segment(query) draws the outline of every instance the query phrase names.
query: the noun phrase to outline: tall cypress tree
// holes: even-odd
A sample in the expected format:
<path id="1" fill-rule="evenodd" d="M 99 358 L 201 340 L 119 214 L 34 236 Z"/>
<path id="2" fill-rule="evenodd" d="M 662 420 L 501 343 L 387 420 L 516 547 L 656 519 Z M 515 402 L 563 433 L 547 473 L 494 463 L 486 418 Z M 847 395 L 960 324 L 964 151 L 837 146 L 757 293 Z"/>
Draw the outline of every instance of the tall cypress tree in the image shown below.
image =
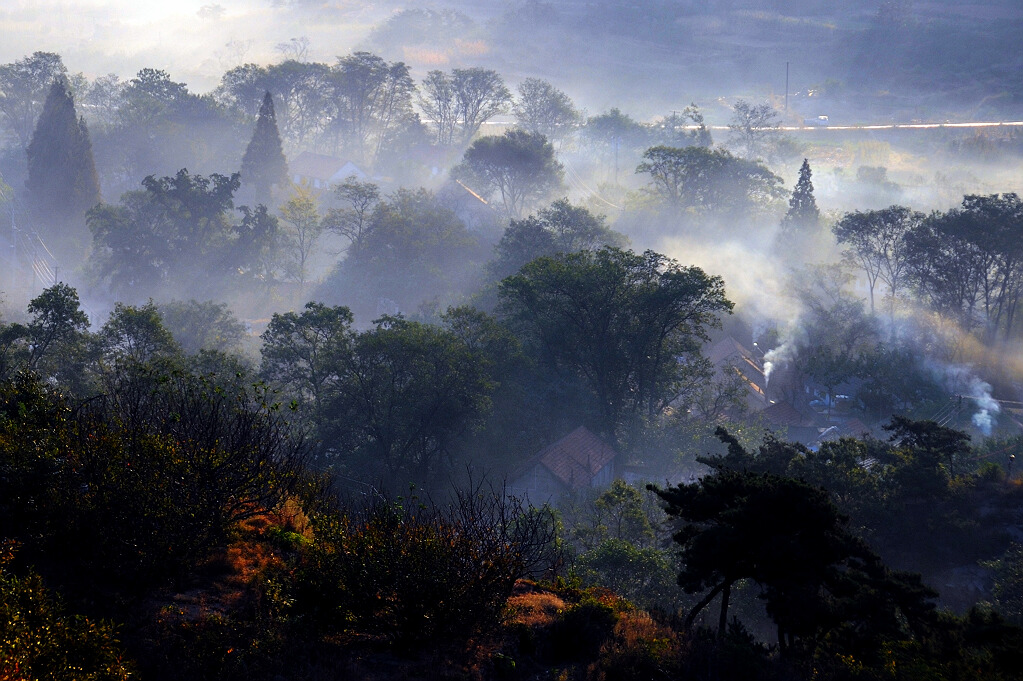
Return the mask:
<path id="1" fill-rule="evenodd" d="M 74 101 L 68 81 L 62 76 L 55 79 L 50 88 L 27 150 L 27 185 L 30 205 L 38 229 L 53 236 L 63 236 L 81 222 L 85 212 L 100 201 L 100 188 L 87 127 L 84 118 L 76 118 Z"/>
<path id="2" fill-rule="evenodd" d="M 267 90 L 259 111 L 254 133 L 242 160 L 241 171 L 242 182 L 252 187 L 257 192 L 257 200 L 265 203 L 273 185 L 283 185 L 287 180 L 288 170 L 276 121 L 273 102 L 271 94 Z"/>
<path id="3" fill-rule="evenodd" d="M 793 234 L 805 234 L 813 232 L 819 224 L 820 214 L 813 194 L 814 188 L 811 179 L 812 173 L 807 159 L 804 159 L 795 188 L 789 202 L 789 209 L 782 221 L 781 228 L 784 233 Z"/>

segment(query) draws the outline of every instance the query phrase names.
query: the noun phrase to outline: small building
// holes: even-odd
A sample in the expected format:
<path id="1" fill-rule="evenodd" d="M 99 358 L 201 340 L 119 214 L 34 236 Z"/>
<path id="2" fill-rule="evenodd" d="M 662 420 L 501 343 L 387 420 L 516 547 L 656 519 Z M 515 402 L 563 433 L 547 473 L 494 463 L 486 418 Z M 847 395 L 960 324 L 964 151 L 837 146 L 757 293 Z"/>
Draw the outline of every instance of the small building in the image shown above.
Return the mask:
<path id="1" fill-rule="evenodd" d="M 817 443 L 822 433 L 828 426 L 825 420 L 811 410 L 799 411 L 790 402 L 780 401 L 772 404 L 759 413 L 769 428 L 784 439 L 801 443 L 808 446 Z"/>
<path id="2" fill-rule="evenodd" d="M 726 373 L 734 373 L 741 378 L 746 388 L 746 404 L 750 411 L 754 412 L 764 409 L 769 403 L 767 396 L 767 380 L 761 359 L 731 336 L 728 336 L 711 347 L 706 356 L 714 366 L 716 380 L 727 378 Z"/>
<path id="3" fill-rule="evenodd" d="M 590 488 L 601 489 L 610 485 L 615 476 L 615 463 L 618 456 L 616 451 L 584 426 L 580 426 L 566 436 L 535 454 L 509 479 L 508 493 L 536 504 L 555 501 L 564 496 L 578 493 Z"/>
<path id="4" fill-rule="evenodd" d="M 295 158 L 289 162 L 289 173 L 293 182 L 297 184 L 305 184 L 315 189 L 327 189 L 330 185 L 343 182 L 347 177 L 354 176 L 360 180 L 366 179 L 367 175 L 351 161 L 343 161 L 334 157 L 307 151 L 303 151 Z"/>

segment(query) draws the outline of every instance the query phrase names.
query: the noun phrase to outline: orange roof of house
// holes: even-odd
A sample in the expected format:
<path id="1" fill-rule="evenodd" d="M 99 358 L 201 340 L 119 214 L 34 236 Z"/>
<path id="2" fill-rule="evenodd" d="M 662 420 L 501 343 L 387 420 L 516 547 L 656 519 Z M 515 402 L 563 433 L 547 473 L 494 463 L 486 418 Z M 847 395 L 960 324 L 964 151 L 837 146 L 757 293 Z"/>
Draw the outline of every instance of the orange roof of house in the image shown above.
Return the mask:
<path id="1" fill-rule="evenodd" d="M 769 406 L 760 412 L 768 421 L 771 425 L 780 426 L 793 426 L 800 427 L 817 425 L 816 420 L 801 413 L 788 402 L 777 402 Z"/>
<path id="2" fill-rule="evenodd" d="M 728 362 L 733 362 L 748 385 L 760 395 L 764 395 L 766 391 L 766 380 L 763 367 L 758 358 L 730 335 L 714 345 L 707 354 L 708 359 L 717 367 L 721 367 Z"/>
<path id="3" fill-rule="evenodd" d="M 616 457 L 616 451 L 582 425 L 562 439 L 546 447 L 535 457 L 562 482 L 572 488 L 580 488 L 588 486 L 595 475 Z"/>

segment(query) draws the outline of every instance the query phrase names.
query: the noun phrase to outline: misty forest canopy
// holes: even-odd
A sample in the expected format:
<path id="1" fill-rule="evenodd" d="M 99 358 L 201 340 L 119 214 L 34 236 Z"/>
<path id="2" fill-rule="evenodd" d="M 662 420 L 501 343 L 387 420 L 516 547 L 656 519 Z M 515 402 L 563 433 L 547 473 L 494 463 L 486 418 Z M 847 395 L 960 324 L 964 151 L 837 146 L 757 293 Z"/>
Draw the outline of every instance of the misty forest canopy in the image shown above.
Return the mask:
<path id="1" fill-rule="evenodd" d="M 234 214 L 233 196 L 240 183 L 240 175 L 193 176 L 183 169 L 176 176 L 162 178 L 148 177 L 143 182 L 144 190 L 126 193 L 119 204 L 101 204 L 89 212 L 87 222 L 94 241 L 93 267 L 99 280 L 107 282 L 114 294 L 136 300 L 175 293 L 187 296 L 208 297 L 229 279 L 246 280 L 257 285 L 268 272 L 273 277 L 279 222 L 263 205 L 253 210 L 244 207 L 239 220 Z"/>
<path id="2" fill-rule="evenodd" d="M 302 679 L 420 677 L 420 659 L 445 678 L 714 679 L 1011 679 L 1023 663 L 1023 552 L 1017 542 L 1019 423 L 1023 217 L 1018 168 L 1023 146 L 1015 129 L 842 130 L 846 121 L 958 120 L 952 101 L 970 101 L 972 116 L 1019 115 L 1018 54 L 992 54 L 1020 24 L 1009 3 L 948 7 L 891 1 L 856 10 L 817 1 L 787 8 L 745 3 L 487 3 L 474 8 L 365 8 L 366 37 L 325 58 L 315 37 L 291 37 L 271 63 L 218 52 L 216 86 L 202 94 L 156 63 L 127 78 L 75 74 L 56 53 L 34 52 L 0 69 L 0 678 L 77 678 L 62 658 L 90 661 L 92 678 Z M 269 14 L 299 13 L 319 29 L 341 16 L 335 4 L 275 3 Z M 768 85 L 738 87 L 722 66 L 739 67 Z M 785 61 L 799 84 L 782 98 L 774 84 Z M 213 4 L 199 11 L 204 23 L 230 19 Z M 1006 13 L 997 32 L 984 11 Z M 616 77 L 596 76 L 614 59 Z"/>
<path id="3" fill-rule="evenodd" d="M 588 117 L 557 84 L 532 76 L 508 84 L 497 69 L 463 65 L 419 74 L 406 63 L 358 50 L 331 63 L 310 62 L 300 49 L 277 63 L 230 68 L 213 94 L 199 96 L 158 68 L 144 68 L 128 81 L 70 75 L 57 54 L 39 52 L 0 68 L 0 119 L 14 164 L 3 164 L 11 224 L 27 220 L 29 242 L 16 245 L 39 277 L 72 277 L 85 298 L 162 306 L 189 299 L 238 311 L 261 331 L 274 313 L 299 309 L 310 299 L 351 310 L 353 329 L 366 330 L 386 316 L 437 325 L 448 306 L 469 304 L 495 317 L 517 341 L 530 371 L 558 374 L 565 413 L 553 412 L 539 433 L 516 439 L 538 443 L 573 415 L 616 442 L 667 442 L 655 433 L 724 417 L 746 421 L 780 398 L 827 429 L 839 394 L 869 428 L 891 413 L 936 413 L 949 395 L 985 401 L 1004 389 L 984 366 L 983 350 L 1019 338 L 1016 233 L 1020 212 L 1016 193 L 969 194 L 929 213 L 899 204 L 901 185 L 890 180 L 885 167 L 865 164 L 877 145 L 856 146 L 857 179 L 815 164 L 821 148 L 781 134 L 782 111 L 771 103 L 737 98 L 730 106 L 729 132 L 716 142 L 695 103 L 645 122 L 614 106 Z M 615 252 L 652 254 L 648 274 L 691 252 L 737 283 L 735 299 L 759 298 L 751 310 L 791 308 L 780 315 L 743 310 L 723 331 L 754 352 L 708 362 L 709 345 L 674 345 L 645 369 L 641 347 L 587 351 L 602 366 L 567 369 L 558 347 L 569 327 L 544 329 L 543 316 L 565 301 L 521 288 L 525 274 L 551 275 L 535 266 Z M 835 183 L 878 188 L 892 202 L 837 212 L 815 196 L 815 183 L 835 194 Z M 581 344 L 605 341 L 614 325 L 658 325 L 650 311 L 591 330 L 575 317 Z M 971 410 L 984 424 L 997 422 L 998 403 L 972 402 L 957 412 L 967 426 Z M 545 282 L 571 301 L 571 286 L 605 286 L 588 273 L 578 281 L 555 279 Z M 340 154 L 329 178 L 310 175 L 310 160 L 332 162 L 320 151 Z M 636 366 L 620 368 L 601 355 L 628 355 Z M 693 328 L 686 332 L 699 341 L 723 339 Z M 887 376 L 898 365 L 911 368 L 896 381 Z M 655 375 L 677 358 L 674 375 Z M 35 119 L 31 132 L 21 134 L 25 118 Z M 753 381 L 742 365 L 765 374 Z M 437 19 L 456 32 L 464 24 Z M 415 24 L 431 13 L 403 18 Z"/>

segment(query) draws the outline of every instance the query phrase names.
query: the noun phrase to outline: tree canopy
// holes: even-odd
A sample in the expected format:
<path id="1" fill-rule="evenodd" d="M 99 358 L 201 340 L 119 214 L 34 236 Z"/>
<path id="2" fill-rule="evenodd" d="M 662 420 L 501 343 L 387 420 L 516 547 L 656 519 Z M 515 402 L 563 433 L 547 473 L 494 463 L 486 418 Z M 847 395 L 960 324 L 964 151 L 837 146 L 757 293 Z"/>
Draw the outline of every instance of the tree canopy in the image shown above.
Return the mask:
<path id="1" fill-rule="evenodd" d="M 240 174 L 200 176 L 182 169 L 176 175 L 160 178 L 149 176 L 143 180 L 143 190 L 123 194 L 120 204 L 101 204 L 88 213 L 88 224 L 93 236 L 94 253 L 91 265 L 94 275 L 117 293 L 135 300 L 167 291 L 205 297 L 233 280 L 250 280 L 269 288 L 281 276 L 280 237 L 277 220 L 262 206 L 242 209 L 242 219 L 237 222 L 233 215 L 234 195 L 240 184 Z"/>
<path id="2" fill-rule="evenodd" d="M 767 168 L 758 162 L 736 157 L 724 150 L 715 150 L 699 146 L 690 146 L 682 148 L 655 146 L 646 150 L 635 172 L 650 175 L 650 192 L 671 209 L 701 214 L 705 213 L 748 214 L 765 208 L 782 196 L 781 179 Z"/>
<path id="3" fill-rule="evenodd" d="M 811 234 L 817 229 L 820 219 L 820 214 L 814 195 L 814 187 L 811 180 L 812 172 L 808 160 L 805 158 L 799 172 L 799 177 L 789 200 L 789 208 L 782 220 L 781 227 L 782 233 L 790 236 Z"/>
<path id="4" fill-rule="evenodd" d="M 717 635 L 725 636 L 731 587 L 741 579 L 752 579 L 762 586 L 766 609 L 778 626 L 779 644 L 783 650 L 796 644 L 809 645 L 809 652 L 825 635 L 843 629 L 847 645 L 859 645 L 856 653 L 863 653 L 863 640 L 875 643 L 873 653 L 878 654 L 876 642 L 883 637 L 908 638 L 929 624 L 935 593 L 920 584 L 919 577 L 888 571 L 868 547 L 845 528 L 847 521 L 830 500 L 827 492 L 798 480 L 767 473 L 723 469 L 692 484 L 680 484 L 663 490 L 651 487 L 666 503 L 665 512 L 683 522 L 673 538 L 683 549 L 679 584 L 690 593 L 709 591 L 688 613 L 685 620 L 690 627 L 697 616 L 717 595 L 722 596 Z"/>
<path id="5" fill-rule="evenodd" d="M 27 150 L 28 166 L 27 186 L 33 214 L 40 232 L 67 242 L 69 230 L 73 229 L 89 209 L 100 201 L 100 189 L 89 136 L 84 119 L 76 116 L 74 102 L 67 79 L 60 75 L 51 85 Z"/>
<path id="6" fill-rule="evenodd" d="M 553 143 L 559 143 L 580 124 L 582 117 L 568 96 L 548 82 L 537 78 L 526 78 L 519 86 L 519 97 L 513 108 L 519 127 L 527 131 L 543 135 Z"/>
<path id="7" fill-rule="evenodd" d="M 718 315 L 731 311 L 732 303 L 725 298 L 723 280 L 696 267 L 687 267 L 652 251 L 639 254 L 607 246 L 599 250 L 564 253 L 536 259 L 499 284 L 503 312 L 536 349 L 550 371 L 581 382 L 592 398 L 593 420 L 600 433 L 616 441 L 641 418 L 657 415 L 677 396 L 686 365 L 678 358 L 698 353 L 699 341 L 706 338 L 707 329 L 718 324 Z"/>
<path id="8" fill-rule="evenodd" d="M 257 118 L 254 132 L 242 159 L 241 168 L 242 182 L 252 186 L 260 202 L 268 203 L 272 186 L 283 186 L 288 177 L 287 166 L 277 125 L 272 96 L 268 90 L 264 96 Z"/>
<path id="9" fill-rule="evenodd" d="M 518 218 L 529 208 L 561 188 L 564 171 L 563 166 L 557 161 L 553 147 L 542 134 L 509 129 L 503 136 L 488 136 L 477 139 L 465 152 L 461 163 L 451 170 L 452 177 L 465 183 L 470 189 L 486 197 L 496 194 L 500 199 L 503 212 L 509 217 Z"/>
<path id="10" fill-rule="evenodd" d="M 539 257 L 607 246 L 622 246 L 625 238 L 608 227 L 604 216 L 594 214 L 584 207 L 572 205 L 563 198 L 521 220 L 511 220 L 501 239 L 495 247 L 494 259 L 489 266 L 492 276 L 499 280 L 516 273 L 525 264 Z"/>
<path id="11" fill-rule="evenodd" d="M 907 235 L 923 221 L 924 215 L 901 206 L 892 206 L 886 209 L 862 212 L 858 211 L 847 214 L 834 226 L 833 231 L 839 244 L 848 244 L 849 255 L 864 270 L 870 293 L 871 312 L 875 306 L 874 291 L 878 279 L 887 284 L 892 307 L 901 287 L 905 286 L 908 262 Z"/>

